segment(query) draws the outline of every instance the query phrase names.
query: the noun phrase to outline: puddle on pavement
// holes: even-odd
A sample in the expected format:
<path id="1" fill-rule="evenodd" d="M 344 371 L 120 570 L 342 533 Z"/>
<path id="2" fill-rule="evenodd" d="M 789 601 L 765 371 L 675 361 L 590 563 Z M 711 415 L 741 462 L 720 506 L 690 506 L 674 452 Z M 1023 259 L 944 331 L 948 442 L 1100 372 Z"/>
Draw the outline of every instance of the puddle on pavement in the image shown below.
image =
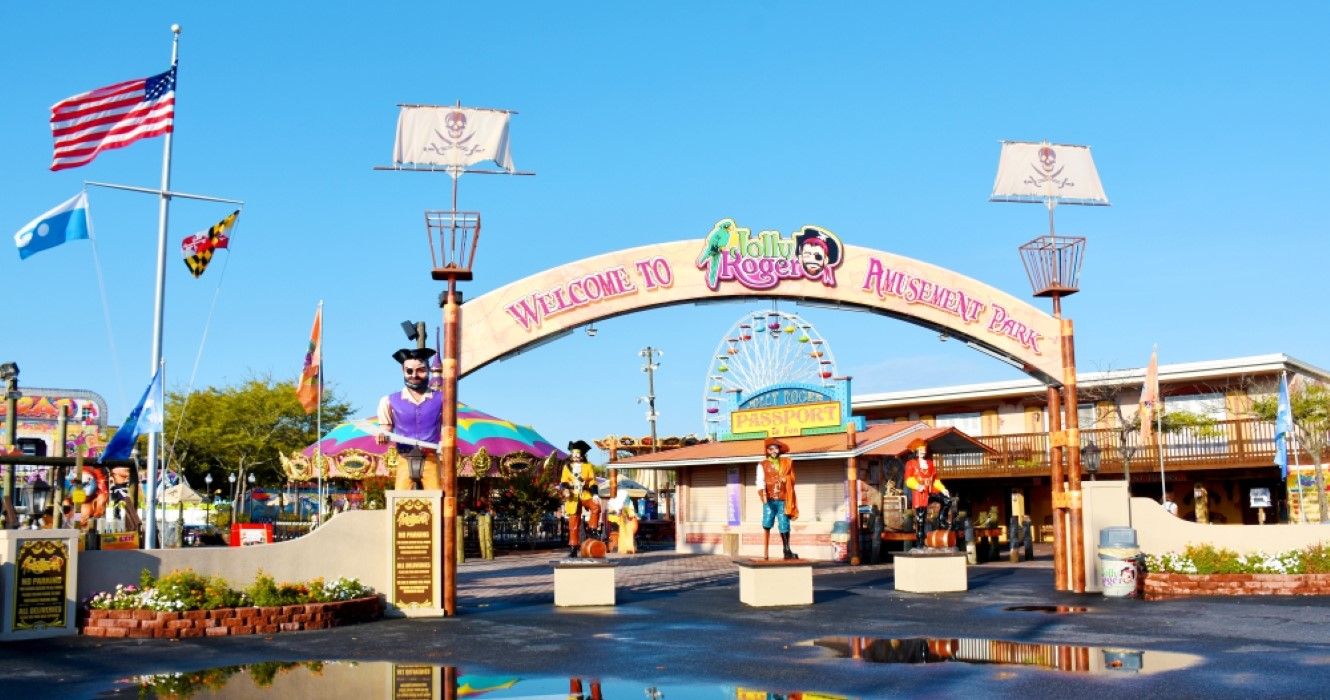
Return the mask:
<path id="1" fill-rule="evenodd" d="M 850 700 L 844 696 L 788 689 L 777 690 L 718 684 L 659 683 L 613 678 L 508 675 L 489 672 L 469 672 L 464 668 L 383 662 L 310 661 L 306 662 L 266 662 L 188 672 L 135 676 L 118 681 L 115 688 L 101 695 L 105 698 L 200 698 L 217 699 L 318 697 L 322 700 L 380 698 L 466 698 L 483 694 L 486 700 L 504 698 L 590 700 L 637 698 L 652 700 L 730 699 L 737 700 L 784 700 L 795 696 L 808 700 Z"/>
<path id="2" fill-rule="evenodd" d="M 946 639 L 930 638 L 885 639 L 864 637 L 825 637 L 804 642 L 800 645 L 825 648 L 841 658 L 849 658 L 872 663 L 919 664 L 950 662 L 1033 667 L 1079 674 L 1149 674 L 1183 669 L 1199 664 L 1201 657 L 1184 653 L 1134 650 L 1118 648 L 1019 642 L 1005 640 L 953 638 Z"/>
<path id="3" fill-rule="evenodd" d="M 1038 612 L 1052 614 L 1071 614 L 1088 612 L 1088 608 L 1080 606 L 1050 605 L 1023 605 L 1019 606 L 1012 606 L 1003 608 L 1004 611 L 1025 612 Z"/>

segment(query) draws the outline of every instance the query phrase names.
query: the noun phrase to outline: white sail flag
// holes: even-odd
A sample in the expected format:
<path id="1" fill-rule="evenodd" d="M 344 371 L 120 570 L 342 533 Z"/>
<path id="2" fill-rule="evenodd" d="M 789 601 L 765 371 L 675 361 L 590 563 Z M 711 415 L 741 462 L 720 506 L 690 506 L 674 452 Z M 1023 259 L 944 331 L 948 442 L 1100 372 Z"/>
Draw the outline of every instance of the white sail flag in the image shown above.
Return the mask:
<path id="1" fill-rule="evenodd" d="M 498 110 L 440 106 L 413 106 L 403 105 L 399 114 L 393 159 L 395 165 L 436 165 L 462 168 L 489 160 L 510 173 L 515 170 L 510 153 L 508 127 L 510 113 Z"/>
<path id="2" fill-rule="evenodd" d="M 1003 141 L 999 165 L 990 201 L 1043 203 L 1050 200 L 1058 204 L 1108 206 L 1109 202 L 1104 192 L 1088 146 L 1025 142 Z"/>

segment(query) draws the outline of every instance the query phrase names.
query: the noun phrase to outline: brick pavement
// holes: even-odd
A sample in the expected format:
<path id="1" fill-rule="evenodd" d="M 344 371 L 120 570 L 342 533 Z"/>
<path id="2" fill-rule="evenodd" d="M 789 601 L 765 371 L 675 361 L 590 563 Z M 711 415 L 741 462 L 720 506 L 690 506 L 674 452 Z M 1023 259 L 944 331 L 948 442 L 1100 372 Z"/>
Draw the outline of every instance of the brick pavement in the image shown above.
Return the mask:
<path id="1" fill-rule="evenodd" d="M 737 585 L 739 574 L 734 558 L 724 555 L 684 554 L 669 550 L 657 550 L 631 555 L 610 555 L 609 560 L 617 564 L 616 586 L 619 590 L 643 593 L 673 592 L 712 586 Z M 458 568 L 458 597 L 461 604 L 507 599 L 551 598 L 553 594 L 553 563 L 563 560 L 562 549 L 501 555 L 493 560 L 469 559 Z M 1036 545 L 1036 559 L 1026 562 L 1014 563 L 999 561 L 979 565 L 978 569 L 1015 568 L 1046 568 L 1051 570 L 1051 545 Z M 814 580 L 823 575 L 878 570 L 891 571 L 891 564 L 885 564 L 854 567 L 843 563 L 819 561 L 814 563 Z"/>

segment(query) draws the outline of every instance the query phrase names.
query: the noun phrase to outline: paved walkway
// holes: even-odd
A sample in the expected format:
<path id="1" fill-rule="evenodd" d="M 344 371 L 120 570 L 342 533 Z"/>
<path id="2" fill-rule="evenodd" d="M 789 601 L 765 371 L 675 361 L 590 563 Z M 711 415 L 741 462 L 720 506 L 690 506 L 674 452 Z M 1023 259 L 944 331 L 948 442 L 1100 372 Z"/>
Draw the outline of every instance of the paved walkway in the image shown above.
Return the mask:
<path id="1" fill-rule="evenodd" d="M 608 559 L 618 565 L 616 572 L 616 587 L 623 592 L 648 593 L 676 592 L 711 586 L 737 585 L 739 575 L 736 559 L 725 555 L 680 554 L 672 550 L 655 550 L 632 555 L 610 555 Z M 552 563 L 563 560 L 563 549 L 503 554 L 492 560 L 469 559 L 458 568 L 458 598 L 460 606 L 497 599 L 546 597 L 552 601 L 553 591 Z M 1036 545 L 1035 560 L 1013 563 L 1004 560 L 982 564 L 975 571 L 1013 567 L 1023 569 L 1047 569 L 1052 576 L 1051 545 Z M 815 587 L 819 578 L 835 574 L 889 572 L 892 564 L 851 566 L 844 563 L 816 561 L 814 565 Z"/>

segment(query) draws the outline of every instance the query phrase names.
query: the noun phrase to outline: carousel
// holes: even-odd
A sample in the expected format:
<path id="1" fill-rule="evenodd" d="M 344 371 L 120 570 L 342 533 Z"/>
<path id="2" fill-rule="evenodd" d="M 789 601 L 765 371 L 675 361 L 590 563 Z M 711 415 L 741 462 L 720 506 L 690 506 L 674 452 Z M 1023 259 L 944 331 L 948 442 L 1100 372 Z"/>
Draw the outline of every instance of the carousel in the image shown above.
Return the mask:
<path id="1" fill-rule="evenodd" d="M 463 503 L 472 504 L 496 484 L 532 470 L 554 475 L 568 456 L 529 426 L 519 425 L 483 412 L 459 402 L 457 436 L 459 493 L 464 494 Z M 317 442 L 289 455 L 281 454 L 281 462 L 289 482 L 308 482 L 318 478 L 318 461 L 322 460 L 322 478 L 360 482 L 379 477 L 391 480 L 405 461 L 393 443 L 381 444 L 377 442 L 378 424 L 376 418 L 340 423 Z"/>

